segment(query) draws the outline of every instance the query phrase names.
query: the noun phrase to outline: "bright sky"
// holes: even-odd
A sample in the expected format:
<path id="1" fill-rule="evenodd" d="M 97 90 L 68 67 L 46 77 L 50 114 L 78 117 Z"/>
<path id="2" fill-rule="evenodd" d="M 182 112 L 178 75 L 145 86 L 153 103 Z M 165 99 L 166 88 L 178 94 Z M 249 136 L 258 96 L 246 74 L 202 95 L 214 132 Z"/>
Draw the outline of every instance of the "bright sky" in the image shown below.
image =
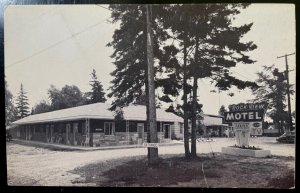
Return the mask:
<path id="1" fill-rule="evenodd" d="M 47 91 L 52 84 L 61 89 L 65 84 L 78 86 L 82 92 L 90 91 L 89 81 L 91 78 L 90 74 L 93 68 L 96 70 L 98 78 L 102 83 L 105 89 L 109 88 L 111 79 L 110 73 L 114 68 L 113 61 L 110 57 L 114 49 L 105 46 L 111 41 L 113 33 L 117 26 L 106 21 L 110 16 L 110 11 L 95 5 L 46 5 L 24 6 L 18 6 L 8 6 L 4 13 L 5 47 L 5 74 L 9 89 L 16 98 L 22 83 L 29 99 L 30 106 L 32 107 L 41 100 L 48 100 Z M 238 16 L 235 21 L 237 25 L 253 22 L 253 26 L 250 32 L 243 37 L 245 41 L 252 41 L 259 47 L 249 55 L 258 62 L 252 65 L 239 64 L 233 71 L 234 75 L 241 79 L 254 81 L 257 77 L 255 73 L 261 70 L 262 65 L 274 65 L 281 70 L 285 69 L 285 58 L 277 59 L 278 56 L 295 52 L 295 5 L 281 4 L 252 4 Z M 204 113 L 211 114 L 217 114 L 220 106 L 245 102 L 253 97 L 249 89 L 239 91 L 235 89 L 229 90 L 235 94 L 233 97 L 227 96 L 228 92 L 217 94 L 209 91 L 214 89 L 207 80 L 202 80 L 199 91 L 199 98 L 203 106 Z M 288 59 L 290 69 L 295 69 L 295 55 L 291 55 Z M 295 84 L 295 70 L 290 73 L 290 83 Z M 292 97 L 292 110 L 295 110 L 295 97 Z"/>

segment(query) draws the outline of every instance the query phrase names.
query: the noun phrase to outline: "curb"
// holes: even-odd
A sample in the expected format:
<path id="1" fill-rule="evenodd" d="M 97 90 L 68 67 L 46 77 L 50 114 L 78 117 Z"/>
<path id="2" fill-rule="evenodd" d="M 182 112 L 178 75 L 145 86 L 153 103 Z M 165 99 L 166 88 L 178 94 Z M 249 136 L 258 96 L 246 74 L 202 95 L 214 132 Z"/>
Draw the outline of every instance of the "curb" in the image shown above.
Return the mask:
<path id="1" fill-rule="evenodd" d="M 146 148 L 142 145 L 137 145 L 119 146 L 114 146 L 96 147 L 82 147 L 70 146 L 58 144 L 45 143 L 32 141 L 28 141 L 16 139 L 13 139 L 13 140 L 9 142 L 12 143 L 21 145 L 25 145 L 35 147 L 39 147 L 48 149 L 52 150 L 71 151 L 88 151 L 107 150 L 121 149 L 140 148 Z M 169 143 L 163 144 L 164 143 L 158 145 L 162 147 L 166 146 L 170 146 L 183 145 L 180 143 Z"/>

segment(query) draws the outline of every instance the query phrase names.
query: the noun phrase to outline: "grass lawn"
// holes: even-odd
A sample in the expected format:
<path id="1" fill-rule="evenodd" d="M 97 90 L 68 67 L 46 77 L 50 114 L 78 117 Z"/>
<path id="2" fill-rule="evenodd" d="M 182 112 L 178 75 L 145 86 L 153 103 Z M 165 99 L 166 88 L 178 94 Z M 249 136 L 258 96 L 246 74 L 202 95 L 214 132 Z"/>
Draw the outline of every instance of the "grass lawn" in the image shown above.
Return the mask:
<path id="1" fill-rule="evenodd" d="M 143 156 L 130 157 L 91 164 L 78 168 L 69 172 L 78 174 L 82 177 L 72 181 L 73 184 L 80 183 L 94 183 L 98 186 L 107 186 L 111 187 L 126 186 L 135 187 L 140 186 L 153 187 L 181 187 L 226 188 L 281 188 L 286 189 L 294 186 L 295 161 L 293 157 L 273 156 L 266 158 L 255 158 L 235 156 L 225 155 L 218 153 L 213 156 L 210 154 L 199 154 L 197 158 L 189 160 L 185 159 L 183 155 L 161 155 L 158 167 L 149 167 L 147 163 L 147 158 Z"/>

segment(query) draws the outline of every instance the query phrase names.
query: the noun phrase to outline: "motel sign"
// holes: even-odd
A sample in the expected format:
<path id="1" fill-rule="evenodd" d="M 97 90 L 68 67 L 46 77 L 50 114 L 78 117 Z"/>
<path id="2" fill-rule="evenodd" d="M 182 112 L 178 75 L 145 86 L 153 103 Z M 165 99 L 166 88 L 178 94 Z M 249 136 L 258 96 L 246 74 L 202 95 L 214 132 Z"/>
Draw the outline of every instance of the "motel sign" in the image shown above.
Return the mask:
<path id="1" fill-rule="evenodd" d="M 263 121 L 264 110 L 253 110 L 244 112 L 246 111 L 229 112 L 225 112 L 224 115 L 225 122 L 254 122 Z"/>
<path id="2" fill-rule="evenodd" d="M 249 146 L 249 139 L 250 135 L 262 135 L 262 124 L 265 112 L 267 105 L 266 103 L 249 103 L 245 104 L 241 104 L 233 105 L 229 105 L 229 107 L 230 111 L 224 113 L 224 121 L 227 123 L 232 123 L 236 136 L 237 142 L 239 146 Z"/>
<path id="3" fill-rule="evenodd" d="M 229 112 L 225 112 L 224 117 L 225 122 L 229 123 L 236 122 L 258 122 L 263 121 L 263 117 L 265 113 L 265 108 L 266 110 L 267 104 L 265 103 L 245 103 L 247 104 L 242 103 L 241 104 L 233 105 L 229 105 Z"/>

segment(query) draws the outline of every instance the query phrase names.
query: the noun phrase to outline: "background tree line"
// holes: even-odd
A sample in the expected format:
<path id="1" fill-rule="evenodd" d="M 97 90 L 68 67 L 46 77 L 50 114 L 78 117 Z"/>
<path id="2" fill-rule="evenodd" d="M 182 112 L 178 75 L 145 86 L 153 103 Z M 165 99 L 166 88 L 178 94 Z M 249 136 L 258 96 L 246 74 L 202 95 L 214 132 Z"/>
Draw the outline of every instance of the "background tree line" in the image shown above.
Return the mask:
<path id="1" fill-rule="evenodd" d="M 100 81 L 98 80 L 95 69 L 92 70 L 90 84 L 91 88 L 90 92 L 83 93 L 77 86 L 73 85 L 66 85 L 60 89 L 59 89 L 52 84 L 48 90 L 48 96 L 49 102 L 45 100 L 41 101 L 32 108 L 30 113 L 28 100 L 27 93 L 23 87 L 23 84 L 21 84 L 20 90 L 16 99 L 16 105 L 14 105 L 13 96 L 7 87 L 8 87 L 6 80 L 5 83 L 5 105 L 6 121 L 6 125 L 8 125 L 12 122 L 19 119 L 23 118 L 31 114 L 37 114 L 68 108 L 89 104 L 106 101 L 105 94 L 103 87 Z"/>

